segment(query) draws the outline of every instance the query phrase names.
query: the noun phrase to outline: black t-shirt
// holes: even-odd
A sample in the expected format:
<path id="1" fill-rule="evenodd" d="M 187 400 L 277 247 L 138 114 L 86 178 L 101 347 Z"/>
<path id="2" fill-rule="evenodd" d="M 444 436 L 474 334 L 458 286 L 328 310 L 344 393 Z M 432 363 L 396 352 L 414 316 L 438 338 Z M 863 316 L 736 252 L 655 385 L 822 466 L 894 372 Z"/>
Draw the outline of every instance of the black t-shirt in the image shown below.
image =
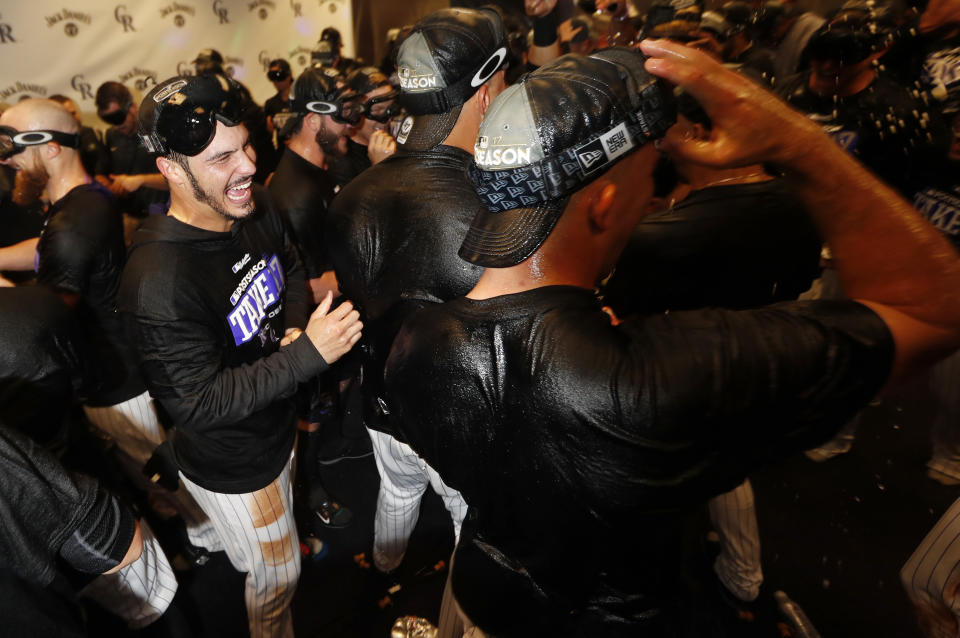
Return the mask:
<path id="1" fill-rule="evenodd" d="M 170 216 L 151 216 L 135 231 L 118 301 L 141 356 L 141 370 L 153 397 L 162 403 L 176 427 L 167 438 L 179 467 L 189 479 L 212 491 L 242 494 L 260 489 L 275 479 L 289 459 L 295 436 L 293 395 L 299 385 L 327 368 L 325 363 L 306 335 L 283 348 L 278 345 L 287 328 L 307 326 L 308 293 L 302 267 L 279 215 L 264 188 L 254 186 L 256 213 L 234 224 L 229 232 L 213 232 L 185 224 Z"/>
<path id="2" fill-rule="evenodd" d="M 818 274 L 821 242 L 814 226 L 795 196 L 778 180 L 745 184 L 718 185 L 691 192 L 687 198 L 670 209 L 647 216 L 635 228 L 612 276 L 603 290 L 604 300 L 622 318 L 633 314 L 702 308 L 713 306 L 741 309 L 794 299 L 807 289 Z"/>
<path id="3" fill-rule="evenodd" d="M 915 183 L 944 156 L 947 135 L 945 126 L 938 113 L 928 108 L 921 99 L 915 97 L 906 89 L 883 75 L 878 75 L 866 89 L 848 97 L 820 96 L 809 89 L 810 73 L 806 72 L 785 79 L 782 84 L 778 83 L 778 92 L 790 105 L 804 113 L 821 125 L 837 144 L 852 154 L 882 179 L 908 196 L 913 193 Z"/>
<path id="4" fill-rule="evenodd" d="M 371 167 L 372 163 L 368 155 L 368 147 L 348 138 L 347 143 L 347 151 L 345 155 L 331 158 L 329 162 L 329 172 L 336 184 L 342 187 L 350 182 L 365 170 Z"/>
<path id="5" fill-rule="evenodd" d="M 105 144 L 109 157 L 108 166 L 104 167 L 101 174 L 133 175 L 158 173 L 155 160 L 141 143 L 136 135 L 125 135 L 113 127 L 106 131 Z M 156 210 L 169 200 L 169 192 L 162 190 L 142 187 L 118 201 L 121 211 L 136 217 L 145 217 L 150 211 L 152 205 Z"/>
<path id="6" fill-rule="evenodd" d="M 81 299 L 76 310 L 95 358 L 101 381 L 98 389 L 91 388 L 88 404 L 100 406 L 117 404 L 144 392 L 145 387 L 136 370 L 136 358 L 124 332 L 116 307 L 116 298 L 126 254 L 124 245 L 122 219 L 112 195 L 98 183 L 76 186 L 51 206 L 38 245 L 38 282 L 54 289 L 76 294 Z"/>
<path id="7" fill-rule="evenodd" d="M 43 286 L 20 286 L 12 288 L 0 288 L 0 373 L 0 421 L 24 433 L 42 445 L 50 444 L 60 432 L 71 405 L 74 391 L 80 389 L 85 365 L 91 364 L 76 317 L 59 296 Z"/>
<path id="8" fill-rule="evenodd" d="M 341 291 L 358 307 L 364 324 L 363 351 L 365 355 L 364 370 L 365 422 L 368 427 L 389 432 L 390 428 L 378 411 L 376 397 L 381 391 L 382 367 L 394 337 L 405 315 L 426 301 L 443 301 L 467 294 L 479 279 L 482 269 L 461 259 L 457 253 L 472 219 L 483 206 L 472 188 L 466 170 L 473 157 L 462 149 L 441 145 L 428 151 L 397 153 L 363 173 L 344 188 L 333 201 L 327 216 L 326 234 L 328 251 Z"/>
<path id="9" fill-rule="evenodd" d="M 708 498 L 733 488 L 760 464 L 827 439 L 880 389 L 891 368 L 894 343 L 885 325 L 871 310 L 852 302 L 793 302 L 751 311 L 706 310 L 653 315 L 612 326 L 589 290 L 557 286 L 483 300 L 459 299 L 427 308 L 409 318 L 397 337 L 386 368 L 387 403 L 411 445 L 469 505 L 454 563 L 453 591 L 464 612 L 486 632 L 499 636 L 665 636 L 675 626 L 681 518 Z"/>
<path id="10" fill-rule="evenodd" d="M 303 158 L 286 147 L 268 189 L 290 230 L 308 279 L 319 277 L 330 268 L 324 240 L 324 226 L 328 207 L 336 192 L 334 183 L 326 171 Z"/>

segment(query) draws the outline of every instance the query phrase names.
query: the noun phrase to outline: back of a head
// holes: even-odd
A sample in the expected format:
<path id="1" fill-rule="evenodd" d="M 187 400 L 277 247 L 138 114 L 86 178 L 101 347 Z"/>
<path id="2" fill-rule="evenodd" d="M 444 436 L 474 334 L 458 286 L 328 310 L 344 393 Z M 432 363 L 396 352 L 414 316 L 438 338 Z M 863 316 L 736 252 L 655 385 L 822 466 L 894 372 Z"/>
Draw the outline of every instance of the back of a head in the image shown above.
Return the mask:
<path id="1" fill-rule="evenodd" d="M 508 88 L 492 103 L 482 123 L 475 150 L 475 165 L 470 168 L 470 178 L 487 209 L 478 214 L 460 249 L 460 256 L 470 262 L 487 267 L 510 267 L 527 259 L 546 239 L 563 212 L 570 195 L 589 184 L 616 163 L 651 140 L 661 137 L 675 120 L 672 94 L 644 69 L 645 57 L 635 50 L 613 48 L 589 56 L 565 55 L 521 78 L 520 82 Z"/>
<path id="2" fill-rule="evenodd" d="M 225 73 L 223 68 L 224 58 L 216 49 L 209 48 L 201 51 L 193 62 L 198 75 L 217 73 Z"/>
<path id="3" fill-rule="evenodd" d="M 17 119 L 24 130 L 47 130 L 73 134 L 79 132 L 79 124 L 73 116 L 62 104 L 47 98 L 30 98 L 21 101 L 9 109 L 10 114 L 17 113 Z"/>
<path id="4" fill-rule="evenodd" d="M 304 116 L 310 113 L 329 115 L 341 121 L 354 124 L 359 123 L 363 113 L 357 102 L 357 93 L 346 86 L 344 77 L 334 68 L 315 65 L 304 70 L 293 84 L 290 95 L 290 115 L 281 131 L 281 135 L 285 137 L 296 134 L 300 130 Z"/>
<path id="5" fill-rule="evenodd" d="M 407 149 L 420 150 L 435 147 L 449 134 L 456 122 L 463 104 L 469 100 L 479 88 L 507 63 L 508 47 L 503 22 L 498 12 L 489 8 L 477 9 L 451 8 L 434 12 L 419 21 L 401 45 L 398 56 L 398 73 L 402 90 L 400 102 L 413 117 L 406 120 L 396 140 Z"/>
<path id="6" fill-rule="evenodd" d="M 349 73 L 346 78 L 346 86 L 358 95 L 364 95 L 384 86 L 390 86 L 389 78 L 377 67 L 369 66 L 356 69 Z"/>
<path id="7" fill-rule="evenodd" d="M 133 100 L 132 95 L 127 87 L 118 82 L 112 81 L 107 81 L 100 85 L 97 90 L 95 97 L 95 103 L 98 111 L 105 111 L 109 109 L 110 104 L 115 102 L 123 108 L 131 105 Z"/>

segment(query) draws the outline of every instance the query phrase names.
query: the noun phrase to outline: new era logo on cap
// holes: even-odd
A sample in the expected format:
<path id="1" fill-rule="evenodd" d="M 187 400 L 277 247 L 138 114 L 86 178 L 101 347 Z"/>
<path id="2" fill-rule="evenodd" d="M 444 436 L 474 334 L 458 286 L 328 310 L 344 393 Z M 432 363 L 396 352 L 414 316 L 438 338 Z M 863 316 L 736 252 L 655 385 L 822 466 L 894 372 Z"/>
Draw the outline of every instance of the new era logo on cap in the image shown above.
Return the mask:
<path id="1" fill-rule="evenodd" d="M 606 166 L 635 147 L 636 145 L 626 126 L 626 122 L 622 122 L 595 140 L 576 149 L 576 157 L 585 175 L 588 175 Z"/>
<path id="2" fill-rule="evenodd" d="M 597 148 L 593 150 L 587 150 L 578 154 L 578 158 L 586 171 L 589 171 L 592 166 L 605 157 L 605 154 L 602 149 Z M 593 144 L 597 146 L 597 143 Z"/>

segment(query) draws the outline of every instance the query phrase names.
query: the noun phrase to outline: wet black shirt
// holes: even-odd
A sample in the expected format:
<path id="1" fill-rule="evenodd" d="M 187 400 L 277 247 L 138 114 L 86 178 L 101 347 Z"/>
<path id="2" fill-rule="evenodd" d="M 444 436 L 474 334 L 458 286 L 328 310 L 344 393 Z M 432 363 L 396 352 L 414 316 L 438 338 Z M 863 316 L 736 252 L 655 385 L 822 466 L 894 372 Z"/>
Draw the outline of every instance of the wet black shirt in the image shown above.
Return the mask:
<path id="1" fill-rule="evenodd" d="M 317 278 L 330 269 L 324 239 L 324 226 L 328 208 L 335 193 L 335 185 L 326 171 L 306 160 L 286 147 L 268 188 L 279 210 L 290 230 L 308 279 Z"/>
<path id="2" fill-rule="evenodd" d="M 935 173 L 928 175 L 929 184 L 914 194 L 913 205 L 933 225 L 950 239 L 954 246 L 960 250 L 960 162 L 944 161 L 941 169 Z"/>
<path id="3" fill-rule="evenodd" d="M 121 287 L 120 306 L 142 357 L 142 372 L 153 397 L 161 402 L 176 426 L 169 440 L 178 465 L 189 479 L 209 490 L 231 493 L 252 492 L 269 484 L 288 462 L 295 436 L 293 395 L 298 385 L 326 369 L 326 363 L 304 335 L 285 348 L 278 346 L 286 328 L 306 326 L 308 297 L 303 271 L 282 222 L 264 188 L 254 186 L 256 213 L 234 224 L 229 232 L 213 232 L 187 225 L 170 216 L 151 216 L 135 231 Z"/>
<path id="4" fill-rule="evenodd" d="M 913 193 L 913 184 L 944 156 L 946 138 L 946 128 L 938 114 L 904 88 L 885 76 L 879 74 L 867 88 L 854 95 L 845 97 L 820 96 L 809 89 L 809 71 L 787 78 L 777 85 L 778 92 L 790 105 L 806 114 L 826 131 L 837 144 L 855 156 L 879 177 L 908 196 Z M 930 119 L 922 122 L 925 113 Z"/>
<path id="5" fill-rule="evenodd" d="M 52 288 L 79 295 L 77 314 L 83 326 L 86 337 L 95 355 L 100 384 L 99 388 L 92 389 L 87 402 L 94 406 L 114 405 L 145 392 L 145 387 L 138 373 L 134 351 L 129 343 L 116 308 L 118 290 L 126 253 L 123 237 L 122 219 L 111 194 L 96 182 L 75 187 L 51 206 L 38 245 L 38 282 Z"/>
<path id="6" fill-rule="evenodd" d="M 671 209 L 649 215 L 638 224 L 618 262 L 616 269 L 603 291 L 605 301 L 620 318 L 639 313 L 694 309 L 714 306 L 741 309 L 794 299 L 807 289 L 818 274 L 821 243 L 815 227 L 795 196 L 778 179 L 756 183 L 718 185 L 691 192 L 688 197 Z"/>
<path id="7" fill-rule="evenodd" d="M 680 519 L 711 496 L 731 489 L 760 464 L 827 438 L 876 393 L 888 375 L 893 358 L 893 341 L 884 323 L 869 309 L 851 302 L 794 302 L 752 311 L 703 310 L 649 316 L 613 327 L 589 290 L 557 286 L 477 301 L 464 298 L 426 308 L 410 318 L 398 335 L 385 370 L 389 406 L 411 445 L 469 505 L 454 563 L 453 590 L 462 608 L 484 631 L 499 636 L 669 636 L 676 618 Z"/>
<path id="8" fill-rule="evenodd" d="M 461 259 L 457 253 L 472 219 L 482 207 L 465 173 L 473 157 L 462 149 L 441 145 L 427 151 L 396 154 L 366 171 L 341 191 L 333 201 L 327 217 L 327 246 L 341 292 L 359 308 L 364 325 L 363 351 L 364 355 L 365 422 L 368 427 L 388 432 L 392 430 L 378 412 L 376 398 L 382 376 L 382 367 L 394 336 L 407 313 L 425 303 L 447 300 L 466 294 L 478 282 L 482 269 Z"/>

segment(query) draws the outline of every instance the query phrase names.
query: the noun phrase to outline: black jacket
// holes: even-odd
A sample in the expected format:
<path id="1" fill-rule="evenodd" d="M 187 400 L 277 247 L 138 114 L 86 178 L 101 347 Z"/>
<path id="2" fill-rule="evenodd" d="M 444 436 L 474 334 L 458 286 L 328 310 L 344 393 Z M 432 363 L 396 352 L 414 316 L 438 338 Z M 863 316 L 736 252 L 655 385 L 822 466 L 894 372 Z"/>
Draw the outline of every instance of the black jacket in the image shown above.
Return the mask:
<path id="1" fill-rule="evenodd" d="M 295 435 L 293 396 L 298 384 L 326 369 L 326 363 L 305 335 L 281 350 L 279 343 L 286 328 L 306 326 L 308 296 L 302 268 L 273 203 L 263 188 L 253 187 L 257 211 L 222 234 L 186 225 L 171 216 L 150 216 L 135 233 L 121 284 L 120 305 L 141 357 L 141 369 L 153 397 L 161 402 L 177 426 L 169 437 L 175 459 L 186 476 L 204 488 L 219 492 L 240 493 L 255 491 L 272 482 L 288 461 Z"/>

